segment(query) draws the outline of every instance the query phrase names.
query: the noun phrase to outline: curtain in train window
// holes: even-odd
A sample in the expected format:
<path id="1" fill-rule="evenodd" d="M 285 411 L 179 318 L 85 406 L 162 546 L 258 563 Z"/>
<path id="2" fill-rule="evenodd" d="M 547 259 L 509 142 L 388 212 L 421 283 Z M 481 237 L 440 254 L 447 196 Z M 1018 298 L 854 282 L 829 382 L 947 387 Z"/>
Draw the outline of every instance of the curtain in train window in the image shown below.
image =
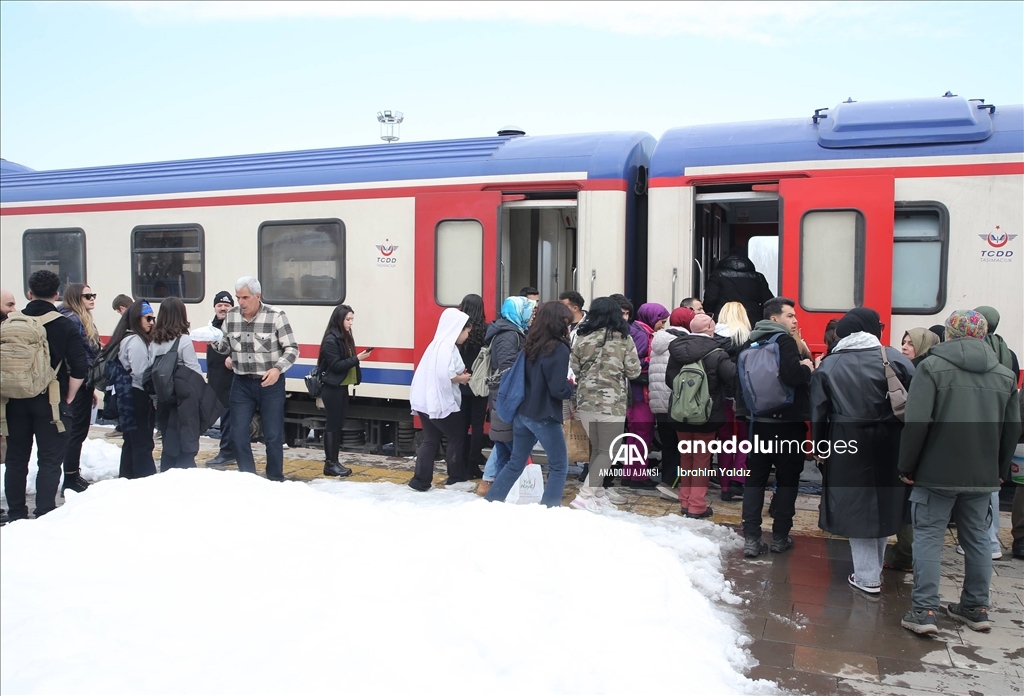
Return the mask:
<path id="1" fill-rule="evenodd" d="M 203 251 L 203 230 L 199 225 L 137 226 L 132 233 L 132 293 L 135 298 L 158 302 L 165 297 L 178 297 L 187 303 L 197 303 L 203 301 L 205 293 Z"/>
<path id="2" fill-rule="evenodd" d="M 478 220 L 448 220 L 439 223 L 436 229 L 435 291 L 436 301 L 441 306 L 458 306 L 467 293 L 482 295 L 483 253 L 483 226 Z"/>
<path id="3" fill-rule="evenodd" d="M 944 216 L 939 210 L 897 211 L 895 216 L 894 233 L 892 298 L 892 312 L 907 314 L 930 314 L 940 311 L 944 304 L 943 270 L 944 262 Z"/>
<path id="4" fill-rule="evenodd" d="M 335 305 L 344 301 L 346 293 L 345 280 L 345 228 L 340 220 L 264 222 L 259 228 L 260 276 L 263 299 L 268 303 L 291 304 Z"/>
<path id="5" fill-rule="evenodd" d="M 860 212 L 853 210 L 810 211 L 803 217 L 801 225 L 800 280 L 800 304 L 804 309 L 820 311 L 847 311 L 862 304 L 863 298 L 863 280 L 864 217 Z"/>
<path id="6" fill-rule="evenodd" d="M 41 270 L 47 270 L 57 274 L 61 281 L 60 292 L 62 296 L 64 288 L 71 283 L 86 283 L 85 238 L 84 230 L 78 229 L 64 229 L 62 230 L 30 230 L 25 232 L 23 239 L 23 275 L 27 297 L 28 279 L 32 273 Z"/>

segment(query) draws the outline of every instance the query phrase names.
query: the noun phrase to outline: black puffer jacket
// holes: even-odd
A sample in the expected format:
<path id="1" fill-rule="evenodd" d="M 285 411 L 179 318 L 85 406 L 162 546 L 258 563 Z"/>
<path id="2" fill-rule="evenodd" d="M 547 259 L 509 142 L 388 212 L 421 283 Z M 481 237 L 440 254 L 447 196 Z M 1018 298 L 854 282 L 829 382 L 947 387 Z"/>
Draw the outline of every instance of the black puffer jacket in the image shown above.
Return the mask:
<path id="1" fill-rule="evenodd" d="M 199 373 L 180 364 L 174 373 L 174 386 L 177 412 L 178 426 L 180 433 L 182 451 L 189 453 L 198 451 L 199 437 L 209 429 L 221 414 L 223 409 L 214 390 Z M 166 411 L 163 408 L 158 416 L 162 425 L 166 427 Z"/>
<path id="2" fill-rule="evenodd" d="M 323 383 L 330 386 L 339 387 L 352 368 L 356 368 L 356 384 L 361 383 L 361 372 L 360 361 L 356 356 L 351 354 L 340 333 L 336 329 L 331 331 L 327 338 L 321 344 L 320 351 L 319 364 L 324 371 Z"/>
<path id="3" fill-rule="evenodd" d="M 492 375 L 505 371 L 512 366 L 525 342 L 525 335 L 512 322 L 500 317 L 488 326 L 484 340 L 484 346 L 490 346 L 491 371 Z M 512 442 L 512 425 L 501 420 L 498 416 L 494 405 L 499 385 L 493 384 L 490 389 L 489 402 L 489 431 L 490 439 L 495 442 Z"/>
<path id="4" fill-rule="evenodd" d="M 894 416 L 887 395 L 887 385 L 880 348 L 873 347 L 838 351 L 829 354 L 813 374 L 810 381 L 811 434 L 819 453 L 829 455 L 825 460 L 823 475 L 824 488 L 819 513 L 819 527 L 831 533 L 850 538 L 878 538 L 895 534 L 903 523 L 909 488 L 899 481 L 898 460 L 903 423 Z M 908 388 L 915 370 L 911 362 L 896 349 L 886 346 L 886 355 L 900 382 Z M 856 451 L 852 451 L 849 443 L 855 443 Z"/>
<path id="5" fill-rule="evenodd" d="M 709 392 L 712 399 L 712 410 L 708 421 L 702 425 L 685 425 L 673 421 L 669 421 L 678 431 L 704 433 L 715 432 L 725 424 L 723 401 L 733 393 L 736 370 L 735 364 L 714 338 L 699 334 L 690 334 L 675 339 L 669 346 L 669 361 L 665 377 L 666 384 L 671 388 L 675 378 L 683 366 L 701 360 L 706 374 Z"/>
<path id="6" fill-rule="evenodd" d="M 726 303 L 734 301 L 742 303 L 746 309 L 751 327 L 763 318 L 763 305 L 773 296 L 764 276 L 755 270 L 754 264 L 747 257 L 737 256 L 730 256 L 721 260 L 709 278 L 703 300 L 704 312 L 716 317 Z"/>

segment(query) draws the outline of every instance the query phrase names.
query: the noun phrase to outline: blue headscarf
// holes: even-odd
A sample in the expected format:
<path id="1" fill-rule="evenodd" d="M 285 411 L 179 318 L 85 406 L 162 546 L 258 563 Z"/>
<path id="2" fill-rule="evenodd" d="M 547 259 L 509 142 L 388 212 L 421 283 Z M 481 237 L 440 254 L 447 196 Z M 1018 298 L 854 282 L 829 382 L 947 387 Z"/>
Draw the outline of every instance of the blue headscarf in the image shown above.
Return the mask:
<path id="1" fill-rule="evenodd" d="M 513 324 L 522 331 L 525 332 L 537 301 L 533 301 L 521 296 L 510 296 L 504 302 L 501 308 L 501 316 Z"/>
<path id="2" fill-rule="evenodd" d="M 141 307 L 141 316 L 152 315 L 156 315 L 151 305 L 147 302 L 143 301 Z"/>

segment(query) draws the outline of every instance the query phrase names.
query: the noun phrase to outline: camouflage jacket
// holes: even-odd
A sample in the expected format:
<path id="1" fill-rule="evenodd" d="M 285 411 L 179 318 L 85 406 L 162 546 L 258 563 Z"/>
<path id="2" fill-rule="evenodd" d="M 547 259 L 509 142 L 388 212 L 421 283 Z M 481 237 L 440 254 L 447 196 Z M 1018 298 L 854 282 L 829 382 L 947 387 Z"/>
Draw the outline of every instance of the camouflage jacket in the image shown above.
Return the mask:
<path id="1" fill-rule="evenodd" d="M 630 336 L 624 338 L 615 332 L 606 342 L 604 330 L 590 334 L 577 336 L 571 352 L 570 366 L 577 378 L 575 402 L 578 411 L 624 417 L 627 409 L 627 397 L 628 379 L 634 379 L 640 375 L 641 367 L 635 344 Z"/>

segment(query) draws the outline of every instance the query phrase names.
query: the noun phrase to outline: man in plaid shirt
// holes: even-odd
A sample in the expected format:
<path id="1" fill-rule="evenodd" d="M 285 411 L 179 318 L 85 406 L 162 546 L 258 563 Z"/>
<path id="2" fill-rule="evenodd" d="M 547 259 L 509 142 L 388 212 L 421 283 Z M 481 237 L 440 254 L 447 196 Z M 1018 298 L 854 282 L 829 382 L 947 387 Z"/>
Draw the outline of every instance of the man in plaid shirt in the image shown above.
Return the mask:
<path id="1" fill-rule="evenodd" d="M 238 306 L 229 310 L 222 326 L 223 338 L 210 344 L 216 352 L 229 355 L 234 375 L 230 396 L 231 434 L 239 471 L 255 473 L 255 465 L 249 438 L 251 419 L 258 409 L 261 415 L 267 458 L 266 473 L 269 480 L 283 481 L 283 458 L 285 374 L 299 356 L 299 348 L 284 311 L 261 303 L 261 283 L 254 277 L 239 278 L 235 285 Z"/>

